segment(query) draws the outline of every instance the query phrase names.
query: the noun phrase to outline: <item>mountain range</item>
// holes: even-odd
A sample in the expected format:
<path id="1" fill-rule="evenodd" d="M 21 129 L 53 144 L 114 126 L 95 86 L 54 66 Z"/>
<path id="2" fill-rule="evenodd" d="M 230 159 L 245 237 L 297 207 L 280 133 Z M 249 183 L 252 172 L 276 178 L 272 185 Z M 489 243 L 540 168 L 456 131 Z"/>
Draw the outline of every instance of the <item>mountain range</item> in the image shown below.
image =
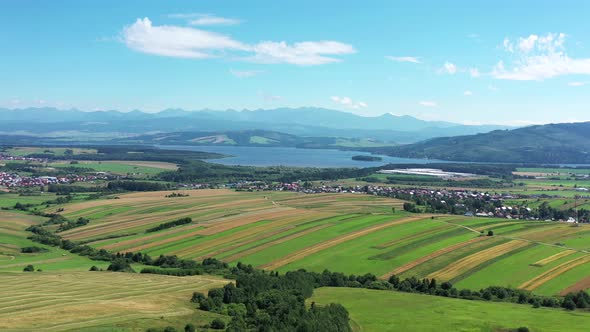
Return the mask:
<path id="1" fill-rule="evenodd" d="M 368 149 L 372 152 L 401 157 L 476 162 L 504 162 L 562 164 L 590 164 L 590 122 L 582 122 L 580 123 L 566 123 L 531 126 L 512 130 L 498 130 L 481 134 L 451 137 L 434 138 L 413 144 L 391 147 L 377 147 Z"/>
<path id="2" fill-rule="evenodd" d="M 42 135 L 46 136 L 111 134 L 131 136 L 148 133 L 185 132 L 191 131 L 208 132 L 256 130 L 260 129 L 307 137 L 336 137 L 362 139 L 372 139 L 389 142 L 411 143 L 435 137 L 463 135 L 488 132 L 493 130 L 510 128 L 505 126 L 491 125 L 465 125 L 441 121 L 427 121 L 408 116 L 396 116 L 389 113 L 374 117 L 365 117 L 345 112 L 320 108 L 307 107 L 305 108 L 280 108 L 268 110 L 234 110 L 216 111 L 210 110 L 188 111 L 180 109 L 167 109 L 158 113 L 105 111 L 84 112 L 79 110 L 60 110 L 52 108 L 0 109 L 0 132 L 7 134 Z"/>

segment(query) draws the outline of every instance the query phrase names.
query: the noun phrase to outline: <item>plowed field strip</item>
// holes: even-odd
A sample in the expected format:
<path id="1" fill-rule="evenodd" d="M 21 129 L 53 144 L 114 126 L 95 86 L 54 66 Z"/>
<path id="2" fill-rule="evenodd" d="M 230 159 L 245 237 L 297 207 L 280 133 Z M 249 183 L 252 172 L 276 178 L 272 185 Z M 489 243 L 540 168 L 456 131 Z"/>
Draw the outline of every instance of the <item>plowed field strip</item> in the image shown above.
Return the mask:
<path id="1" fill-rule="evenodd" d="M 590 288 L 590 276 L 587 277 L 564 289 L 559 293 L 559 295 L 564 296 L 570 293 L 574 293 L 579 291 L 583 291 L 589 288 Z"/>

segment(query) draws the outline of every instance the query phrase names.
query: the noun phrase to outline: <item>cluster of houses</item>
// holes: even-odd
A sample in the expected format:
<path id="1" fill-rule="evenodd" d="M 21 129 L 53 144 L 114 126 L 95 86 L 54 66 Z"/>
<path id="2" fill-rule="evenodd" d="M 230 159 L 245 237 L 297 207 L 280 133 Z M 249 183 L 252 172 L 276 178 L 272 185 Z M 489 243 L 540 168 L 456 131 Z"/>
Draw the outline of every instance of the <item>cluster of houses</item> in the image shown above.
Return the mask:
<path id="1" fill-rule="evenodd" d="M 19 174 L 15 173 L 0 172 L 0 185 L 9 188 L 44 186 L 54 184 L 67 184 L 75 182 L 88 182 L 100 179 L 107 179 L 107 176 L 103 174 L 91 175 L 72 175 L 55 177 L 51 176 L 35 176 L 31 177 L 27 176 L 20 176 Z"/>
<path id="2" fill-rule="evenodd" d="M 38 162 L 45 163 L 49 160 L 42 158 L 33 158 L 21 156 L 13 156 L 1 153 L 0 154 L 0 161 L 25 161 Z"/>

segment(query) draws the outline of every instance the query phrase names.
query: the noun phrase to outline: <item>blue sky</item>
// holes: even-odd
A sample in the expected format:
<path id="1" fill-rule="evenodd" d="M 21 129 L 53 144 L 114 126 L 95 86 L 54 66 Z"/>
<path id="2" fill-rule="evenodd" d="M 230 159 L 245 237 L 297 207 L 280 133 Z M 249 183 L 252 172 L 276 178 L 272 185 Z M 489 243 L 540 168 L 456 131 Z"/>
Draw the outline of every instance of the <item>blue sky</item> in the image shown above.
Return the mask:
<path id="1" fill-rule="evenodd" d="M 115 109 L 125 111 L 136 109 L 152 112 L 168 108 L 201 109 L 247 109 L 312 106 L 324 107 L 370 116 L 386 113 L 407 114 L 425 119 L 472 123 L 523 124 L 590 120 L 590 1 L 384 1 L 53 1 L 0 0 L 0 107 L 15 108 L 47 106 L 93 110 Z"/>

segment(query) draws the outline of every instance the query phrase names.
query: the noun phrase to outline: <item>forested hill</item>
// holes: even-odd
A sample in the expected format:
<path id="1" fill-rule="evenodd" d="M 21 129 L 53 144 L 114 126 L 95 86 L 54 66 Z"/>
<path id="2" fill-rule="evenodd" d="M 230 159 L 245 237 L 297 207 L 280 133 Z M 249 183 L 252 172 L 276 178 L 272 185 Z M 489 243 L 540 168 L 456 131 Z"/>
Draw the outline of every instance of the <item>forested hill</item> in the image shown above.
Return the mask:
<path id="1" fill-rule="evenodd" d="M 533 126 L 511 130 L 499 130 L 483 134 L 429 139 L 418 143 L 388 148 L 374 148 L 369 150 L 394 156 L 403 157 L 461 161 L 486 162 L 512 162 L 535 163 L 572 164 L 590 164 L 590 122 L 576 123 L 553 124 Z"/>

